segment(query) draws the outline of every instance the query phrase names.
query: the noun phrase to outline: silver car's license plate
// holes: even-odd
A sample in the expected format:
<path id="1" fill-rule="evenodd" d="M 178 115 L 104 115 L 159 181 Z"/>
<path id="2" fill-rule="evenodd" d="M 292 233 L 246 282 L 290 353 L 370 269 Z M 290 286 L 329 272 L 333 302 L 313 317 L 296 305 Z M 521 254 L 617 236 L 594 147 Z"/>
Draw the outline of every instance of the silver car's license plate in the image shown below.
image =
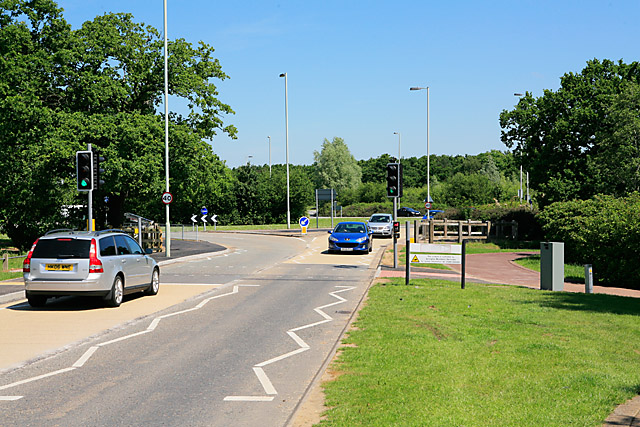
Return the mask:
<path id="1" fill-rule="evenodd" d="M 353 251 L 353 248 L 341 248 L 341 251 Z"/>

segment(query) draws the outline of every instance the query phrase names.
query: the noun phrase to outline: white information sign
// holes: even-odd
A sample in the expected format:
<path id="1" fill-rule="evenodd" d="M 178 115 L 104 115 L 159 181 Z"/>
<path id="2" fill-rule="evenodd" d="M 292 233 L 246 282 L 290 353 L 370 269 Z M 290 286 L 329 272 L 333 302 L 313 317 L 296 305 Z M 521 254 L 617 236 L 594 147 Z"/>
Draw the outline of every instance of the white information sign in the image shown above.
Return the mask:
<path id="1" fill-rule="evenodd" d="M 411 253 L 443 253 L 462 254 L 462 245 L 438 244 L 416 243 L 410 243 L 410 249 Z"/>
<path id="2" fill-rule="evenodd" d="M 461 264 L 461 255 L 447 254 L 412 254 L 411 263 L 437 264 Z"/>

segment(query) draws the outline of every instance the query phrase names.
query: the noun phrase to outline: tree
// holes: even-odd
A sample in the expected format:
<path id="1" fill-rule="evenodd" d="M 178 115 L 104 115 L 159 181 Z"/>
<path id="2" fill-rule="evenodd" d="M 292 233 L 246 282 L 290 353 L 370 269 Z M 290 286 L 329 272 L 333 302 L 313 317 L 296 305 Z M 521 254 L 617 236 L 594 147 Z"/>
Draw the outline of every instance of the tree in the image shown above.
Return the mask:
<path id="1" fill-rule="evenodd" d="M 321 152 L 314 151 L 314 158 L 321 184 L 327 188 L 333 188 L 340 194 L 341 191 L 348 188 L 357 188 L 361 182 L 362 172 L 360 167 L 342 138 L 334 137 L 332 141 L 325 139 L 323 143 Z"/>
<path id="2" fill-rule="evenodd" d="M 540 190 L 541 201 L 545 204 L 555 201 L 578 199 L 586 199 L 603 190 L 609 193 L 613 185 L 610 176 L 605 172 L 611 150 L 621 139 L 612 137 L 618 127 L 615 122 L 616 114 L 610 114 L 612 105 L 617 105 L 617 109 L 626 108 L 623 102 L 616 102 L 624 90 L 631 90 L 628 85 L 640 85 L 640 64 L 636 62 L 629 64 L 607 60 L 600 61 L 595 59 L 588 62 L 580 74 L 568 73 L 561 78 L 561 88 L 556 92 L 545 90 L 543 97 L 535 98 L 529 93 L 522 97 L 514 110 L 502 112 L 500 116 L 501 138 L 507 147 L 514 148 L 514 154 L 530 174 L 531 186 Z M 628 192 L 631 188 L 624 188 L 618 191 Z"/>
<path id="3" fill-rule="evenodd" d="M 78 30 L 72 30 L 62 16 L 62 11 L 53 0 L 0 0 L 0 146 L 0 174 L 4 181 L 0 187 L 0 221 L 16 245 L 26 247 L 46 229 L 63 226 L 84 226 L 82 216 L 63 207 L 86 203 L 86 194 L 78 194 L 75 188 L 75 150 L 86 149 L 88 143 L 106 155 L 106 185 L 96 196 L 109 195 L 113 223 L 118 224 L 124 211 L 133 211 L 149 218 L 163 210 L 159 198 L 164 186 L 164 120 L 157 110 L 163 95 L 163 43 L 156 29 L 135 22 L 130 14 L 106 14 L 86 23 Z M 188 184 L 195 175 L 200 179 L 225 179 L 224 166 L 214 157 L 210 146 L 203 141 L 222 131 L 234 137 L 237 130 L 232 126 L 224 126 L 222 117 L 233 112 L 229 106 L 219 101 L 213 79 L 227 79 L 213 53 L 213 48 L 203 43 L 195 47 L 179 38 L 169 43 L 170 94 L 188 100 L 189 113 L 185 116 L 172 115 L 170 137 L 172 184 L 189 197 L 204 197 L 203 193 L 225 185 L 202 186 L 201 191 L 191 191 Z M 194 152 L 197 164 L 180 162 L 172 154 L 185 155 Z M 187 207 L 176 198 L 176 202 L 185 212 Z"/>

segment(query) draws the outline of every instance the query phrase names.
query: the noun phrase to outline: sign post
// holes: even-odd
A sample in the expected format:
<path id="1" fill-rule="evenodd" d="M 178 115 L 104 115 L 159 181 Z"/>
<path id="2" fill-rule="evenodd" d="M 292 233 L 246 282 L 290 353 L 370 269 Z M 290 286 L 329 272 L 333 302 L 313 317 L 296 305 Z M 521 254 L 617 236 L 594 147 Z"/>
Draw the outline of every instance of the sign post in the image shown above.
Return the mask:
<path id="1" fill-rule="evenodd" d="M 201 209 L 201 214 L 204 216 L 200 217 L 204 224 L 203 230 L 206 231 L 206 223 L 207 225 L 206 217 L 208 213 L 208 212 L 207 208 L 203 206 Z"/>
<path id="2" fill-rule="evenodd" d="M 303 235 L 306 235 L 307 233 L 307 228 L 309 224 L 309 218 L 305 216 L 304 216 L 299 219 L 299 224 L 301 227 L 301 231 Z"/>

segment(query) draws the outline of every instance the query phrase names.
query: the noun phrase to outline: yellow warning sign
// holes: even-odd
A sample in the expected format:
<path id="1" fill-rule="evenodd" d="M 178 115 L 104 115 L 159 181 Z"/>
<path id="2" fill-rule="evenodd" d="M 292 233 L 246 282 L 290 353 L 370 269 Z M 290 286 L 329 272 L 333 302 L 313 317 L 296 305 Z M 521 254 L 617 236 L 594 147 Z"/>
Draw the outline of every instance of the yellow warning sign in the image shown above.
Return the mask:
<path id="1" fill-rule="evenodd" d="M 415 254 L 413 258 L 411 261 L 412 262 L 419 262 L 419 260 L 417 256 Z"/>

